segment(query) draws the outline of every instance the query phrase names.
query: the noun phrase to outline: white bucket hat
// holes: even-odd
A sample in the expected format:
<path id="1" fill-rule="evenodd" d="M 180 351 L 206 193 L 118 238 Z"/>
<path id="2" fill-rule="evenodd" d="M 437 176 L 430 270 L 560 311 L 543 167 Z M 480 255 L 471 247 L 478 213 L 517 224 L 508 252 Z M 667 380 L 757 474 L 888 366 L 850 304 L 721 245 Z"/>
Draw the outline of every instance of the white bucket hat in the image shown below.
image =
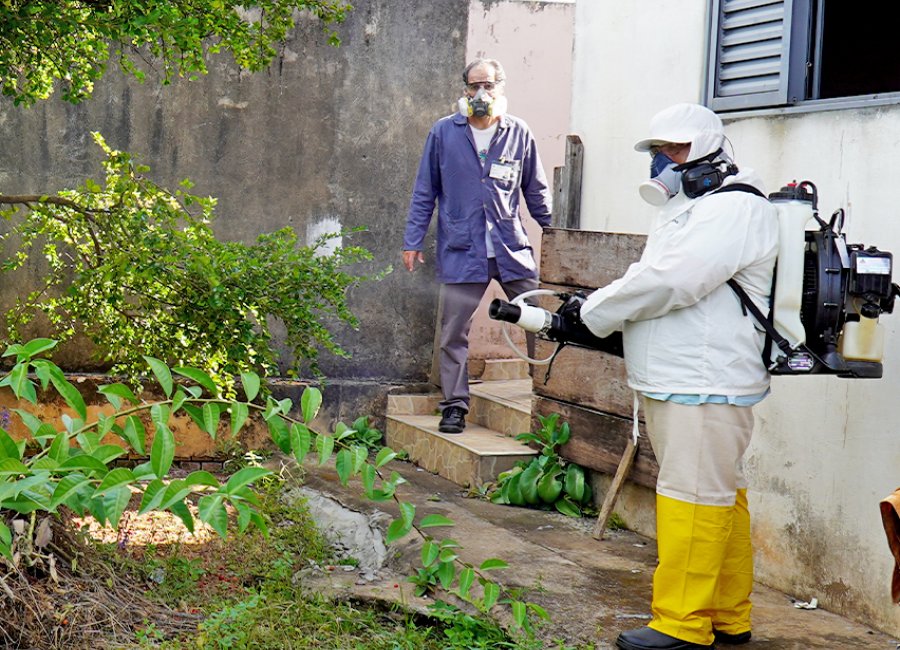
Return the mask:
<path id="1" fill-rule="evenodd" d="M 639 141 L 634 146 L 635 151 L 648 152 L 651 148 L 667 143 L 694 143 L 691 154 L 705 155 L 693 150 L 698 144 L 698 137 L 702 135 L 704 149 L 711 147 L 705 154 L 721 147 L 724 140 L 724 128 L 721 120 L 712 110 L 697 104 L 681 103 L 672 106 L 656 114 L 650 121 L 650 137 Z"/>

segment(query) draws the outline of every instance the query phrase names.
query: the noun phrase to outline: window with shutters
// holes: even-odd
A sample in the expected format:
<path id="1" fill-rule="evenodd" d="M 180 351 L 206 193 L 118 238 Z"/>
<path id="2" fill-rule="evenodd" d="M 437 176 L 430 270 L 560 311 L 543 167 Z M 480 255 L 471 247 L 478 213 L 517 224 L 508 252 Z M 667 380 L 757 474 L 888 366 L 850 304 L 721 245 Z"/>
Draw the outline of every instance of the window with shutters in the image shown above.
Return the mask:
<path id="1" fill-rule="evenodd" d="M 877 98 L 880 103 L 900 103 L 900 59 L 897 55 L 896 35 L 900 6 L 896 0 L 873 0 L 860 4 L 839 0 L 712 0 L 707 106 L 721 112 L 804 105 L 809 108 L 860 105 Z"/>

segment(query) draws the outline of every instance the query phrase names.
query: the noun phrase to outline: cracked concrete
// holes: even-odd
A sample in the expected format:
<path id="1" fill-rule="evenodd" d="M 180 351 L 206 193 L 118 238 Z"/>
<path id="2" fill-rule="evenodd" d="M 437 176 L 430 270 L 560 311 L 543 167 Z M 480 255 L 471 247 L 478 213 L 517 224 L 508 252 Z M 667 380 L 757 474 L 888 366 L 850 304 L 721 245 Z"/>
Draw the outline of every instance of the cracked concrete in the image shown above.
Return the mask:
<path id="1" fill-rule="evenodd" d="M 560 642 L 598 649 L 614 648 L 614 640 L 621 630 L 641 626 L 648 620 L 652 576 L 656 561 L 655 542 L 628 531 L 611 531 L 602 542 L 591 538 L 592 520 L 574 520 L 556 513 L 497 505 L 479 499 L 467 498 L 458 486 L 407 463 L 393 462 L 384 469 L 398 472 L 409 481 L 398 489 L 398 497 L 416 505 L 416 520 L 431 513 L 444 515 L 456 523 L 452 528 L 432 528 L 427 531 L 436 538 L 451 537 L 464 545 L 459 554 L 464 561 L 477 565 L 489 557 L 500 557 L 511 566 L 492 576 L 508 587 L 524 590 L 523 599 L 543 606 L 552 618 L 537 632 L 550 649 Z M 745 647 L 776 650 L 858 648 L 897 650 L 898 639 L 821 609 L 807 610 L 795 608 L 793 598 L 759 584 L 754 589 L 753 640 Z M 404 580 L 418 565 L 421 542 L 414 533 L 388 547 L 384 565 L 374 570 L 321 572 L 303 577 L 308 587 L 341 597 L 387 601 L 422 611 L 431 600 L 412 597 L 412 586 Z M 375 504 L 362 499 L 359 486 L 342 487 L 333 468 L 307 464 L 302 470 L 304 488 L 358 514 L 352 520 L 384 529 L 397 512 L 393 502 Z"/>

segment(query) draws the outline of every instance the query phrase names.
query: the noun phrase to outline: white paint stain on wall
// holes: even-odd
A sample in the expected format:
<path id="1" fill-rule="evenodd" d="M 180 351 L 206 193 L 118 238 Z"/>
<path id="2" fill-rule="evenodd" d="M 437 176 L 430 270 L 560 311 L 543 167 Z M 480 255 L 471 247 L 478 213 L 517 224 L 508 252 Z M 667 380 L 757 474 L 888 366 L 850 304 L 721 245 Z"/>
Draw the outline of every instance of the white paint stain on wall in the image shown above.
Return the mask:
<path id="1" fill-rule="evenodd" d="M 313 246 L 322 236 L 333 235 L 337 235 L 327 239 L 320 247 L 317 251 L 317 255 L 322 256 L 330 255 L 342 246 L 342 238 L 338 235 L 343 228 L 338 218 L 329 216 L 310 223 L 307 227 L 306 236 L 306 246 Z"/>

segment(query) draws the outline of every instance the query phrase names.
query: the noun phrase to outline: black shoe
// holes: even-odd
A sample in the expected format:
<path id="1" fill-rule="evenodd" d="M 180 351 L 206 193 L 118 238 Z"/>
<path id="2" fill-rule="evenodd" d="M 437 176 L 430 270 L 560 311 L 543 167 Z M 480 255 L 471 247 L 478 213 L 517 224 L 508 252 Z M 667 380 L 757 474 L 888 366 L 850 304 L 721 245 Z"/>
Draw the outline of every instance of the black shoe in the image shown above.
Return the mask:
<path id="1" fill-rule="evenodd" d="M 649 627 L 645 627 L 640 629 L 621 632 L 616 641 L 616 646 L 622 650 L 686 650 L 698 648 L 710 648 L 714 646 L 697 644 L 679 639 L 657 631 Z"/>
<path id="2" fill-rule="evenodd" d="M 737 634 L 730 634 L 716 630 L 714 630 L 714 636 L 716 642 L 728 645 L 739 645 L 747 643 L 751 640 L 751 631 L 748 631 Z"/>
<path id="3" fill-rule="evenodd" d="M 466 412 L 462 407 L 449 407 L 443 410 L 441 419 L 438 428 L 441 433 L 461 433 L 465 427 L 465 418 Z"/>

